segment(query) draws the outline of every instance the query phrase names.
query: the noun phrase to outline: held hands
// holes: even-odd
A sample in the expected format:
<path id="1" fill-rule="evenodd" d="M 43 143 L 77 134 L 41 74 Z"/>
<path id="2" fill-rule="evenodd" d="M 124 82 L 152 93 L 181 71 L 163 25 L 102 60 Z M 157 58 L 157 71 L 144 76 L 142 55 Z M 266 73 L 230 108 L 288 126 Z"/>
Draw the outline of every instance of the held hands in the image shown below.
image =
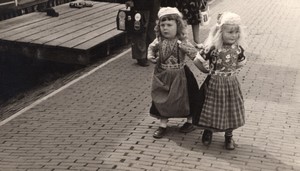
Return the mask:
<path id="1" fill-rule="evenodd" d="M 206 58 L 201 55 L 201 54 L 205 54 L 204 53 L 205 48 L 203 44 L 196 44 L 195 47 L 197 48 L 198 52 L 194 60 L 193 61 L 193 62 L 199 70 L 203 72 L 204 73 L 208 73 L 210 69 L 209 62 L 209 61 L 205 59 Z"/>
<path id="2" fill-rule="evenodd" d="M 196 44 L 195 47 L 199 50 L 204 49 L 204 46 L 201 42 L 200 44 Z"/>
<path id="3" fill-rule="evenodd" d="M 209 61 L 205 60 L 199 53 L 200 52 L 198 52 L 194 60 L 193 61 L 193 62 L 198 69 L 204 73 L 208 73 L 210 68 L 209 67 Z"/>

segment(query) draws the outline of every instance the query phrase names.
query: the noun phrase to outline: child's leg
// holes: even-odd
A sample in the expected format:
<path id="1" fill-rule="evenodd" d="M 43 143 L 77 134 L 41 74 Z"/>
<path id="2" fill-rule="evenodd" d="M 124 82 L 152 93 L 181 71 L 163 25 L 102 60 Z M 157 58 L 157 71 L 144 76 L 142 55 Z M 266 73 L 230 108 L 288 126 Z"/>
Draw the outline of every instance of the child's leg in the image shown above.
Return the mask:
<path id="1" fill-rule="evenodd" d="M 187 123 L 192 123 L 192 116 L 188 116 L 190 117 L 187 117 Z"/>
<path id="2" fill-rule="evenodd" d="M 188 116 L 190 117 L 187 117 L 187 122 L 185 123 L 184 124 L 182 127 L 180 127 L 179 131 L 185 133 L 187 133 L 193 131 L 195 129 L 192 123 L 192 116 Z"/>
<path id="3" fill-rule="evenodd" d="M 165 134 L 168 120 L 167 118 L 164 118 L 160 119 L 160 125 L 158 129 L 154 132 L 153 137 L 156 138 L 162 138 L 164 135 Z"/>
<path id="4" fill-rule="evenodd" d="M 211 144 L 212 140 L 213 132 L 211 130 L 205 129 L 202 135 L 202 143 L 207 146 Z"/>
<path id="5" fill-rule="evenodd" d="M 167 127 L 168 119 L 164 118 L 162 119 L 160 119 L 160 127 L 165 128 Z"/>
<path id="6" fill-rule="evenodd" d="M 233 135 L 233 129 L 227 129 L 225 132 L 225 148 L 228 150 L 234 150 L 236 145 L 235 144 L 234 140 L 232 139 Z"/>

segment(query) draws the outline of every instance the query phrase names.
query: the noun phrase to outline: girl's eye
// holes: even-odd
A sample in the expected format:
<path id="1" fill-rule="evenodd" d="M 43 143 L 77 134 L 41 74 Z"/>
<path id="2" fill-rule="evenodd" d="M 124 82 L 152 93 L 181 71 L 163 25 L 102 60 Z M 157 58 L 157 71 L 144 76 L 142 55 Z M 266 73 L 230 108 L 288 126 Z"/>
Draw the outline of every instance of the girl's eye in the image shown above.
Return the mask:
<path id="1" fill-rule="evenodd" d="M 228 33 L 232 34 L 236 34 L 240 32 L 238 31 L 231 31 Z"/>

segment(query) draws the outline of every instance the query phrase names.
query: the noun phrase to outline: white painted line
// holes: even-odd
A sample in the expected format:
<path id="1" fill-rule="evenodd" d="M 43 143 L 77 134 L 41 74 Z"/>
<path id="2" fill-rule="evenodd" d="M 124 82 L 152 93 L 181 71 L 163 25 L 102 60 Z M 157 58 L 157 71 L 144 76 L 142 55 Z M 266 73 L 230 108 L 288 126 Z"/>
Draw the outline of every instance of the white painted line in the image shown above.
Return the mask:
<path id="1" fill-rule="evenodd" d="M 130 51 L 131 50 L 130 48 L 113 58 L 100 65 L 92 70 L 81 76 L 75 79 L 58 89 L 44 97 L 41 98 L 37 100 L 28 106 L 24 108 L 18 112 L 9 117 L 4 120 L 0 122 L 0 126 L 4 125 L 5 124 L 13 119 L 27 111 L 32 108 L 44 101 L 60 92 L 65 89 L 69 87 L 82 79 L 90 75 L 95 72 L 99 69 L 119 58 L 121 57 Z"/>

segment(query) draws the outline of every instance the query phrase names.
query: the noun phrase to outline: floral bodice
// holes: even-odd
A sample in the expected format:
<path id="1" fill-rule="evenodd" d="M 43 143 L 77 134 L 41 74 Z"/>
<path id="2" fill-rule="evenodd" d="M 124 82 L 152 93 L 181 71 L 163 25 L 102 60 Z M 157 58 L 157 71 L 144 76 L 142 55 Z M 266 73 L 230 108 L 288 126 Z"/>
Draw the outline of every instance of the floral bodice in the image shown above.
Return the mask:
<path id="1" fill-rule="evenodd" d="M 204 50 L 199 54 L 209 61 L 210 65 L 210 70 L 213 70 L 223 72 L 233 72 L 244 64 L 245 59 L 246 59 L 244 55 L 244 51 L 242 47 L 237 45 L 234 45 L 230 46 L 226 46 L 221 49 L 217 50 L 219 49 L 211 48 L 211 49 L 207 51 Z"/>

